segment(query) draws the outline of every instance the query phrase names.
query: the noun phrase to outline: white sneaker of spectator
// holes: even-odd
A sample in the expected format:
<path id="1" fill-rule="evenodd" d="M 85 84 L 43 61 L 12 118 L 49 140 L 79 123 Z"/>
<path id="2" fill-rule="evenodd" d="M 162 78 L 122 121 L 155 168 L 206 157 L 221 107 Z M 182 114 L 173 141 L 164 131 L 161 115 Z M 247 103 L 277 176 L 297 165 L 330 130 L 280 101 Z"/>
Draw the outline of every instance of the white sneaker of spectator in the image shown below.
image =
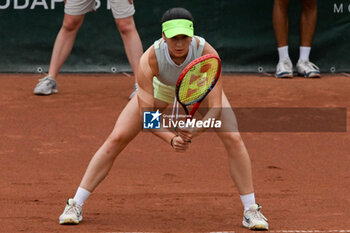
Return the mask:
<path id="1" fill-rule="evenodd" d="M 293 66 L 291 60 L 288 58 L 286 58 L 278 63 L 276 67 L 276 71 L 275 76 L 278 78 L 292 78 L 293 76 Z"/>
<path id="2" fill-rule="evenodd" d="M 319 78 L 320 76 L 320 74 L 319 67 L 318 67 L 313 63 L 308 60 L 299 60 L 296 66 L 298 74 L 306 78 Z"/>

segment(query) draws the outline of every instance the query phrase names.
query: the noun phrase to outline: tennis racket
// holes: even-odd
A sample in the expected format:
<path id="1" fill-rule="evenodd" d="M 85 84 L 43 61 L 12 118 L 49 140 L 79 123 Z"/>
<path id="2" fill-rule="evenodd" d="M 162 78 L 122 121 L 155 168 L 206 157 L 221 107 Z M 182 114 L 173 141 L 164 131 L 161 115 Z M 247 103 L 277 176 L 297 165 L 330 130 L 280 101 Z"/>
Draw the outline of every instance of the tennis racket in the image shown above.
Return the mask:
<path id="1" fill-rule="evenodd" d="M 189 63 L 181 73 L 178 79 L 176 87 L 176 96 L 177 100 L 182 106 L 188 118 L 192 119 L 200 104 L 203 100 L 209 93 L 213 89 L 219 78 L 221 73 L 221 61 L 219 57 L 213 54 L 209 54 L 200 57 Z M 190 105 L 194 105 L 189 113 L 187 108 Z"/>

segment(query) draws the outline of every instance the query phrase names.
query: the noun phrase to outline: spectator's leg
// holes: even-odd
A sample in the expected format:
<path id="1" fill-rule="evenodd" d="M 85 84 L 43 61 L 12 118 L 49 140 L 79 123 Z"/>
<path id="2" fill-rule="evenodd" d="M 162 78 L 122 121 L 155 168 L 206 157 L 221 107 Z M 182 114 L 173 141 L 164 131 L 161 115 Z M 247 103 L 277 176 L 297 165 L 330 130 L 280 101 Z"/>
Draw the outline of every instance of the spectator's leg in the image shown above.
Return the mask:
<path id="1" fill-rule="evenodd" d="M 273 17 L 273 25 L 276 39 L 277 43 L 277 48 L 279 57 L 279 61 L 276 67 L 276 71 L 275 76 L 278 78 L 293 78 L 293 66 L 291 61 L 289 57 L 288 46 L 288 27 L 289 23 L 288 16 L 288 12 L 289 0 L 274 0 Z"/>
<path id="2" fill-rule="evenodd" d="M 302 0 L 302 9 L 300 27 L 300 39 L 301 37 L 300 45 L 300 54 L 298 62 L 296 66 L 298 73 L 303 76 L 307 78 L 316 78 L 320 77 L 320 69 L 313 63 L 309 59 L 311 48 L 311 46 L 316 26 L 317 20 L 317 4 L 316 0 Z"/>
<path id="3" fill-rule="evenodd" d="M 124 44 L 125 51 L 129 62 L 134 73 L 135 75 L 138 67 L 139 60 L 143 52 L 142 44 L 134 22 L 133 16 L 129 17 L 119 19 L 115 19 L 115 21 L 119 31 Z"/>
<path id="4" fill-rule="evenodd" d="M 312 41 L 314 34 L 316 26 L 317 20 L 317 4 L 316 0 L 302 0 L 302 9 L 300 27 L 300 33 L 301 41 L 300 45 L 302 46 L 311 47 Z"/>
<path id="5" fill-rule="evenodd" d="M 50 63 L 49 76 L 55 79 L 59 72 L 63 64 L 69 56 L 75 41 L 76 36 L 79 29 L 82 24 L 84 19 L 84 15 L 80 15 L 76 16 L 65 14 L 62 26 L 57 36 L 54 46 Z"/>
<path id="6" fill-rule="evenodd" d="M 70 53 L 74 44 L 77 32 L 82 24 L 85 15 L 74 16 L 65 14 L 62 26 L 57 36 L 52 53 L 48 75 L 43 78 L 39 80 L 39 82 L 34 89 L 34 94 L 39 95 L 49 95 L 53 94 L 58 93 L 56 78 L 63 64 L 66 60 Z"/>
<path id="7" fill-rule="evenodd" d="M 274 1 L 273 14 L 273 25 L 278 48 L 279 47 L 287 46 L 288 44 L 288 11 L 289 1 L 291 0 L 276 0 Z"/>

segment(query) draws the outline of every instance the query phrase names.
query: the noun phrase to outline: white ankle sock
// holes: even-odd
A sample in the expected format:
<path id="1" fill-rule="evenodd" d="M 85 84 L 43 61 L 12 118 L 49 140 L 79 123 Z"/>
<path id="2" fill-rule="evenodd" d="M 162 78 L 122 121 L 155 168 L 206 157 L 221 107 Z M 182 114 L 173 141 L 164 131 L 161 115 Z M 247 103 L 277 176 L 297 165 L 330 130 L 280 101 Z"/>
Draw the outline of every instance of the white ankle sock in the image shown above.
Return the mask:
<path id="1" fill-rule="evenodd" d="M 74 197 L 74 199 L 77 203 L 78 205 L 83 206 L 84 202 L 87 200 L 91 193 L 88 191 L 80 187 L 79 187 Z"/>
<path id="2" fill-rule="evenodd" d="M 279 61 L 282 61 L 288 58 L 289 60 L 289 57 L 288 46 L 282 46 L 284 47 L 279 47 L 278 50 L 279 57 Z"/>
<path id="3" fill-rule="evenodd" d="M 310 50 L 311 52 L 311 47 L 301 46 L 300 47 L 300 55 L 299 60 L 307 61 L 309 60 Z"/>
<path id="4" fill-rule="evenodd" d="M 240 195 L 240 196 L 243 206 L 244 206 L 244 210 L 248 210 L 250 207 L 250 206 L 255 204 L 255 195 L 254 193 L 250 193 L 252 194 Z"/>

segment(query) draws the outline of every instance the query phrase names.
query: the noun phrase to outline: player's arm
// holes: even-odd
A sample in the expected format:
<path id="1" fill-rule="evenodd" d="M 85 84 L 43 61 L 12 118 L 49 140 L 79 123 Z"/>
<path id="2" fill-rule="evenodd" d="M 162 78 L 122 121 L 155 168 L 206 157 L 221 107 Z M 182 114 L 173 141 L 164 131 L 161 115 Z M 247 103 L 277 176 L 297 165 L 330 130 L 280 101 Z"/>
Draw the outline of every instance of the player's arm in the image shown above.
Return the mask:
<path id="1" fill-rule="evenodd" d="M 153 81 L 153 77 L 158 74 L 158 65 L 153 45 L 141 56 L 140 60 L 136 75 L 139 88 L 137 92 L 137 96 L 140 110 L 140 114 L 142 117 L 144 109 L 154 109 L 155 105 L 154 104 Z M 188 147 L 188 145 L 181 137 L 177 137 L 174 132 L 169 131 L 151 130 L 151 132 L 169 144 L 171 144 L 175 151 L 181 152 L 185 151 Z"/>

